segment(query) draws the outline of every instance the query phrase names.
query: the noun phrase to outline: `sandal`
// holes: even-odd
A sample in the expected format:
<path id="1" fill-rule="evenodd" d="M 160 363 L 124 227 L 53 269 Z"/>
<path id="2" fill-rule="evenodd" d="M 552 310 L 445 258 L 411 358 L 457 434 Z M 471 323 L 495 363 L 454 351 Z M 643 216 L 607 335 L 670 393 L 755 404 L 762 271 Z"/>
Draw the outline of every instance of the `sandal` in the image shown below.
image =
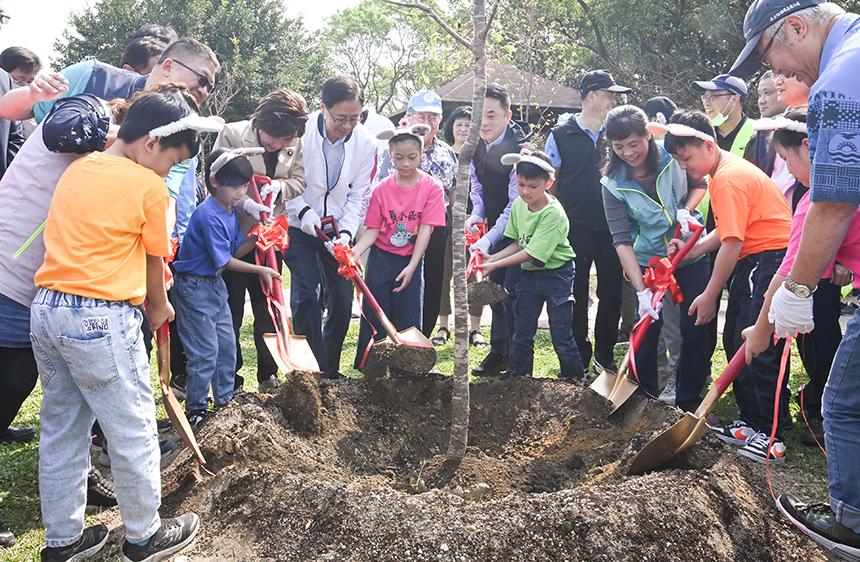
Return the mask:
<path id="1" fill-rule="evenodd" d="M 474 330 L 470 332 L 469 341 L 471 346 L 480 349 L 485 349 L 489 347 L 480 330 Z"/>
<path id="2" fill-rule="evenodd" d="M 446 327 L 440 327 L 437 331 L 436 335 L 430 340 L 434 346 L 444 346 L 448 341 L 450 337 L 450 330 Z"/>

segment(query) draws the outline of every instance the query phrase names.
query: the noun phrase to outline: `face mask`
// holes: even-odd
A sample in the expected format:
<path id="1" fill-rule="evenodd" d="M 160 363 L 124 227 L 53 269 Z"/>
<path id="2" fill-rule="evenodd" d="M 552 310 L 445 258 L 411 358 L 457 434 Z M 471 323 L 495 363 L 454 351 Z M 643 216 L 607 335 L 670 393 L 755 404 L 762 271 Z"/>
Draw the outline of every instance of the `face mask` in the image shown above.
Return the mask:
<path id="1" fill-rule="evenodd" d="M 726 106 L 718 115 L 711 119 L 711 124 L 716 128 L 722 125 L 728 120 L 728 116 L 733 106 L 734 98 L 732 98 Z"/>

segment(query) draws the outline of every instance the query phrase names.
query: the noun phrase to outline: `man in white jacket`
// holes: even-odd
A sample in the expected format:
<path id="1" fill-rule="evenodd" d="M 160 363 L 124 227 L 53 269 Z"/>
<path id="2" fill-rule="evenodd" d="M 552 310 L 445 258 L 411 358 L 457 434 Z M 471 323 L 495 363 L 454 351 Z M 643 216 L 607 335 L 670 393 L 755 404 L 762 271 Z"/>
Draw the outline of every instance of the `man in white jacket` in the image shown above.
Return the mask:
<path id="1" fill-rule="evenodd" d="M 325 378 L 334 379 L 343 377 L 339 372 L 340 355 L 351 317 L 352 283 L 338 274 L 338 263 L 317 236 L 315 227 L 319 227 L 321 217 L 332 216 L 338 224 L 341 242 L 351 244 L 359 226 L 363 223 L 366 207 L 364 203 L 377 167 L 377 141 L 366 128 L 359 123 L 365 99 L 361 86 L 352 77 L 338 76 L 327 81 L 323 86 L 321 110 L 310 115 L 303 138 L 303 154 L 307 186 L 303 193 L 286 204 L 290 242 L 283 257 L 291 273 L 291 304 L 294 332 L 307 337 Z M 325 283 L 325 304 L 328 314 L 323 330 L 322 322 L 321 283 Z"/>

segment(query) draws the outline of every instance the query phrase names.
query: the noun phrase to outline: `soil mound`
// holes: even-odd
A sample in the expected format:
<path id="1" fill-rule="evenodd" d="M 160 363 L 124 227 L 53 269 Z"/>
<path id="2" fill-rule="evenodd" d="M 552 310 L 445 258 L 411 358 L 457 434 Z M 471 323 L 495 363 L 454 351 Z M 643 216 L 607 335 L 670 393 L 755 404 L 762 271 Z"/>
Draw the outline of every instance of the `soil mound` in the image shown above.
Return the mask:
<path id="1" fill-rule="evenodd" d="M 195 550 L 187 554 L 191 560 L 366 561 L 605 561 L 828 561 L 828 556 L 781 519 L 768 490 L 763 466 L 738 456 L 732 449 L 708 434 L 663 470 L 640 477 L 625 476 L 632 457 L 651 439 L 682 417 L 677 409 L 635 396 L 610 417 L 611 404 L 582 384 L 529 378 L 473 385 L 469 451 L 460 464 L 445 459 L 449 431 L 451 378 L 432 376 L 315 382 L 311 373 L 298 373 L 274 395 L 242 395 L 206 420 L 197 436 L 214 477 L 202 474 L 186 449 L 163 474 L 164 514 L 196 510 L 204 524 Z"/>

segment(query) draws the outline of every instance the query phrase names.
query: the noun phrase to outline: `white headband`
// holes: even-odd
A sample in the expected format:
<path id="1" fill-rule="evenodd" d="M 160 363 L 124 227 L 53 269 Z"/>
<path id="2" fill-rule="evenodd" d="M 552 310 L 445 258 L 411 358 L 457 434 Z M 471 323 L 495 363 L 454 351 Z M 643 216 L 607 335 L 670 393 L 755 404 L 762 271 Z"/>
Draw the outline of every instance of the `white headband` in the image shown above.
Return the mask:
<path id="1" fill-rule="evenodd" d="M 424 141 L 424 136 L 431 131 L 431 127 L 426 124 L 416 124 L 409 127 L 405 122 L 401 122 L 400 126 L 395 129 L 389 129 L 381 131 L 375 136 L 381 140 L 388 140 L 398 135 L 407 134 L 416 137 L 420 142 L 423 151 Z"/>
<path id="2" fill-rule="evenodd" d="M 189 129 L 200 132 L 215 133 L 219 132 L 223 129 L 224 123 L 223 118 L 217 116 L 207 117 L 203 117 L 195 113 L 191 113 L 181 119 L 153 129 L 149 133 L 149 138 L 164 138 L 184 130 Z"/>
<path id="3" fill-rule="evenodd" d="M 655 122 L 649 122 L 646 126 L 647 130 L 653 134 L 670 134 L 681 137 L 693 137 L 698 138 L 704 141 L 708 141 L 715 142 L 714 137 L 687 125 L 677 123 L 663 124 Z"/>
<path id="4" fill-rule="evenodd" d="M 766 131 L 787 130 L 804 134 L 808 134 L 807 123 L 791 119 L 781 116 L 768 119 L 768 118 L 756 120 L 753 124 L 753 129 L 757 131 Z"/>
<path id="5" fill-rule="evenodd" d="M 555 170 L 551 164 L 533 155 L 529 149 L 524 148 L 518 153 L 512 153 L 506 154 L 501 157 L 501 163 L 505 165 L 515 165 L 521 162 L 525 162 L 533 164 L 539 167 L 548 173 L 550 178 L 554 180 L 555 174 Z"/>
<path id="6" fill-rule="evenodd" d="M 221 154 L 212 164 L 210 170 L 210 179 L 215 177 L 218 171 L 222 168 L 229 162 L 237 157 L 242 156 L 261 154 L 265 152 L 264 147 L 248 147 L 229 150 Z"/>

